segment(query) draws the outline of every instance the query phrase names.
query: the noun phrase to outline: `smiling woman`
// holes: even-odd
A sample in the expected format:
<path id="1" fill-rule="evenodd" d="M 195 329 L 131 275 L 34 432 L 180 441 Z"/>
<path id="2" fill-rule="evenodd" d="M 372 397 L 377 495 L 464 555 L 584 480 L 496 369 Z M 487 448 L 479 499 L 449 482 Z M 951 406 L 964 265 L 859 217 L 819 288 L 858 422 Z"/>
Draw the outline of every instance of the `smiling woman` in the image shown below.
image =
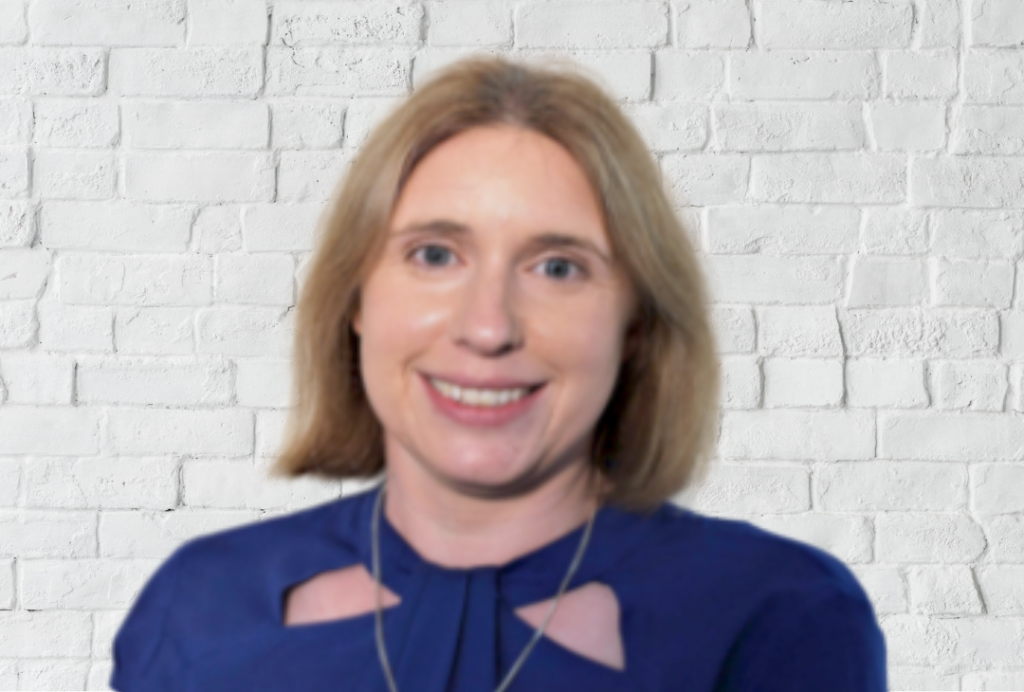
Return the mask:
<path id="1" fill-rule="evenodd" d="M 494 59 L 472 59 L 455 65 L 420 89 L 379 127 L 359 154 L 327 215 L 300 303 L 295 355 L 295 401 L 279 468 L 286 473 L 383 479 L 378 488 L 310 510 L 191 541 L 163 565 L 143 592 L 116 638 L 113 686 L 121 690 L 341 690 L 485 692 L 491 690 L 818 690 L 872 692 L 886 689 L 884 644 L 870 604 L 848 568 L 826 553 L 739 522 L 705 517 L 665 502 L 699 477 L 712 453 L 718 413 L 719 370 L 699 263 L 661 185 L 656 163 L 617 106 L 584 77 Z"/>

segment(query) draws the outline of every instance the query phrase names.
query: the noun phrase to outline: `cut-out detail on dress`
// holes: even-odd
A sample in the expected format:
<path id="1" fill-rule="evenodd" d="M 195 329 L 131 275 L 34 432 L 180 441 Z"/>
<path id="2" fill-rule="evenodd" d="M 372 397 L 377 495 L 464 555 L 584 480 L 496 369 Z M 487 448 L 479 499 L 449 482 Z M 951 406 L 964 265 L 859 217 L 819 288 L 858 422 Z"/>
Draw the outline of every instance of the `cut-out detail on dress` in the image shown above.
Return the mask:
<path id="1" fill-rule="evenodd" d="M 605 584 L 591 582 L 564 594 L 545 632 L 544 636 L 575 653 L 598 663 L 619 671 L 625 670 L 625 654 L 620 625 L 620 605 L 614 591 Z M 516 615 L 535 629 L 539 628 L 550 608 L 553 598 L 548 600 L 520 607 L 515 610 Z"/>
<path id="2" fill-rule="evenodd" d="M 284 626 L 293 626 L 352 618 L 373 612 L 376 606 L 375 581 L 362 564 L 342 568 L 321 573 L 292 587 L 285 595 Z M 399 605 L 401 598 L 383 586 L 381 592 L 382 607 L 387 608 Z"/>

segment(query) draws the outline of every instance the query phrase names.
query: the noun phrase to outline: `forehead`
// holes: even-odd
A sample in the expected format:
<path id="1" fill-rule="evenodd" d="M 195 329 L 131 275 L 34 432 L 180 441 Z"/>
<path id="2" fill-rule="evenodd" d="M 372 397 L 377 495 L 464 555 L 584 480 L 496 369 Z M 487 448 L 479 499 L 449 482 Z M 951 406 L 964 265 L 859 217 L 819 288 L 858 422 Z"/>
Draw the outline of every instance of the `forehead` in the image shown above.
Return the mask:
<path id="1" fill-rule="evenodd" d="M 564 147 L 550 138 L 531 130 L 507 125 L 470 128 L 433 148 L 413 169 L 399 198 L 392 216 L 392 228 L 439 220 L 451 220 L 479 230 L 484 227 L 506 226 L 543 231 L 555 230 L 601 236 L 605 234 L 601 205 L 583 169 Z"/>

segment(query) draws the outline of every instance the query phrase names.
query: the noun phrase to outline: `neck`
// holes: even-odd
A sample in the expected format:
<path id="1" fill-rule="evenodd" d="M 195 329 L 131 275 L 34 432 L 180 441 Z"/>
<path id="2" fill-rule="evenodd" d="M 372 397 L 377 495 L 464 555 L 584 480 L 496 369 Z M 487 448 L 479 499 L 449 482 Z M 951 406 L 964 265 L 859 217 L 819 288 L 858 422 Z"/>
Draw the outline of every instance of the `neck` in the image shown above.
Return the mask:
<path id="1" fill-rule="evenodd" d="M 467 495 L 435 479 L 416 464 L 388 466 L 384 512 L 389 522 L 423 559 L 442 566 L 456 568 L 502 565 L 549 543 L 584 524 L 598 505 L 597 484 L 587 464 L 577 463 L 565 469 L 539 487 L 521 496 L 497 499 Z"/>

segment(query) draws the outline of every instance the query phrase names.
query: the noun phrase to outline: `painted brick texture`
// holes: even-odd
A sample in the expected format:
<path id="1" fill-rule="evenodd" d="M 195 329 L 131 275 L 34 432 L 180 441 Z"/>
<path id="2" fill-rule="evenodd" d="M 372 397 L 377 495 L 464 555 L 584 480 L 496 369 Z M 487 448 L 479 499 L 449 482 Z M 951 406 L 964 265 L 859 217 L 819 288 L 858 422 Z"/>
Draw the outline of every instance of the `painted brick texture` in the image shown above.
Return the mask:
<path id="1" fill-rule="evenodd" d="M 0 689 L 106 690 L 112 635 L 149 574 L 178 544 L 192 537 L 341 496 L 341 484 L 268 477 L 289 402 L 294 304 L 324 203 L 375 122 L 432 71 L 476 50 L 542 61 L 555 54 L 571 57 L 623 105 L 656 156 L 708 276 L 724 377 L 718 462 L 707 481 L 676 499 L 712 515 L 737 517 L 823 547 L 850 565 L 868 590 L 887 635 L 892 689 L 1024 690 L 1024 3 L 1019 0 L 360 0 L 156 0 L 148 1 L 0 0 Z"/>

